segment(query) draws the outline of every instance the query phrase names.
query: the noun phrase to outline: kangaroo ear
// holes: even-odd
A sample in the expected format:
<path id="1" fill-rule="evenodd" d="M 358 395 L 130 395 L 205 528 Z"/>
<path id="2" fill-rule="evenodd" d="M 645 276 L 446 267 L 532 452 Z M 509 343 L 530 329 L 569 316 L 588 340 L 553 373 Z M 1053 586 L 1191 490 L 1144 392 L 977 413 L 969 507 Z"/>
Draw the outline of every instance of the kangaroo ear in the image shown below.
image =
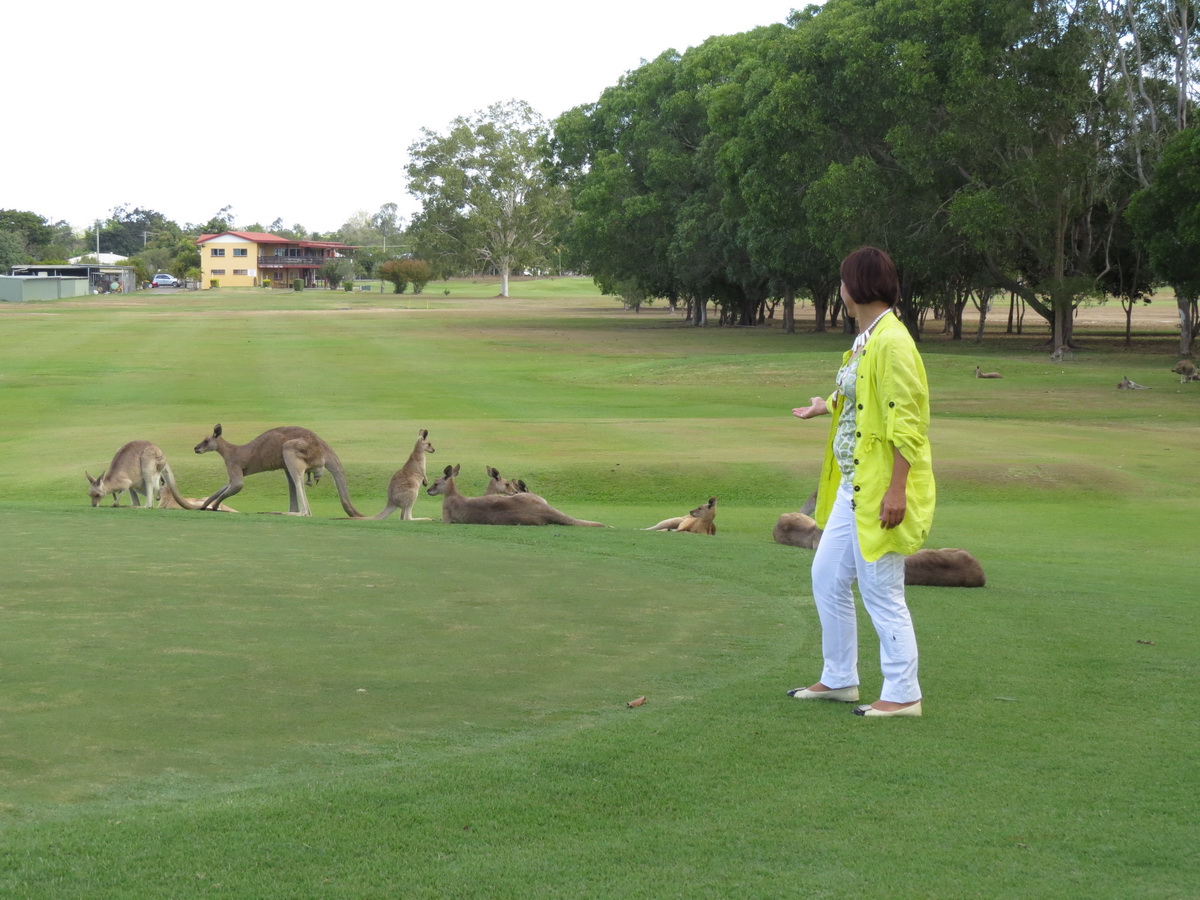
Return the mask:
<path id="1" fill-rule="evenodd" d="M 519 478 L 516 483 L 518 487 L 520 492 L 529 492 L 525 482 Z"/>
<path id="2" fill-rule="evenodd" d="M 488 476 L 493 479 L 496 479 L 500 477 L 498 470 L 491 466 L 487 466 L 486 469 Z"/>
<path id="3" fill-rule="evenodd" d="M 456 477 L 460 472 L 461 464 L 456 464 L 453 468 L 452 477 Z"/>
<path id="4" fill-rule="evenodd" d="M 446 477 L 453 477 L 453 466 L 447 465 L 444 470 L 443 475 Z"/>
<path id="5" fill-rule="evenodd" d="M 427 439 L 429 433 L 427 429 L 422 429 L 419 434 L 420 434 L 420 439 L 424 440 Z"/>
<path id="6" fill-rule="evenodd" d="M 709 499 L 707 506 L 714 507 L 717 502 L 717 498 L 713 497 Z"/>
<path id="7" fill-rule="evenodd" d="M 213 436 L 216 437 L 220 437 L 222 433 L 222 427 L 220 423 L 217 423 L 214 429 Z"/>
<path id="8" fill-rule="evenodd" d="M 85 469 L 85 476 L 88 480 L 89 484 L 94 485 L 97 483 L 97 479 L 92 478 L 89 473 L 88 474 Z"/>

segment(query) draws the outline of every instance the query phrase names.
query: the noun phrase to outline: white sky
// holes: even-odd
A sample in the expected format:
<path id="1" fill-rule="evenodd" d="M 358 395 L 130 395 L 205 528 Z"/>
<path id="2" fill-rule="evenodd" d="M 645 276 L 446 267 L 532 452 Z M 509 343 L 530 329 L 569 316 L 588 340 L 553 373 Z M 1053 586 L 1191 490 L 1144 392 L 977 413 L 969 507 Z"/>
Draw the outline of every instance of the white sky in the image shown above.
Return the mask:
<path id="1" fill-rule="evenodd" d="M 180 224 L 205 222 L 228 204 L 239 228 L 276 219 L 321 231 L 334 230 L 356 212 L 394 201 L 407 216 L 416 210 L 404 177 L 405 152 L 424 126 L 441 133 L 452 119 L 509 99 L 525 100 L 547 119 L 595 99 L 626 72 L 672 48 L 681 52 L 713 35 L 738 33 L 787 19 L 793 4 L 787 0 L 609 0 L 599 3 L 543 0 L 410 2 L 217 0 L 195 4 L 123 0 L 102 4 L 65 0 L 56 4 L 14 3 L 5 13 L 5 54 L 9 105 L 0 134 L 0 208 L 27 210 L 83 228 L 121 204 L 157 210 Z"/>

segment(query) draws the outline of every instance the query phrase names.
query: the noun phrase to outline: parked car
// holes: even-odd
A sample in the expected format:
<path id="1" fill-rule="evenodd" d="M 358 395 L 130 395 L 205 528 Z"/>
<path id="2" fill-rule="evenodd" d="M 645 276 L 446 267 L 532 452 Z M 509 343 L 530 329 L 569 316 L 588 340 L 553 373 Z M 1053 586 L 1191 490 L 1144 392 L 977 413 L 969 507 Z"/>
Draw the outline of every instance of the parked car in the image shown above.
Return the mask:
<path id="1" fill-rule="evenodd" d="M 163 286 L 172 287 L 179 287 L 181 283 L 175 276 L 169 274 L 161 273 L 153 276 L 151 280 L 151 287 L 158 287 Z"/>

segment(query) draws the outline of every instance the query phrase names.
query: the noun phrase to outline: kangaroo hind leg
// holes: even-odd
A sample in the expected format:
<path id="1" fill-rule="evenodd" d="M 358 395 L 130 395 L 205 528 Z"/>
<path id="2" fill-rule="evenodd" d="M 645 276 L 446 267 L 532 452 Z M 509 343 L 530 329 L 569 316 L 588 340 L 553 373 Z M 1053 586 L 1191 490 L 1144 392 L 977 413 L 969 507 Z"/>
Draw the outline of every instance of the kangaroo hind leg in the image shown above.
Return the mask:
<path id="1" fill-rule="evenodd" d="M 311 464 L 307 458 L 307 444 L 303 441 L 293 440 L 285 443 L 282 449 L 282 454 L 289 487 L 289 514 L 308 517 L 312 515 L 304 486 L 305 475 Z"/>

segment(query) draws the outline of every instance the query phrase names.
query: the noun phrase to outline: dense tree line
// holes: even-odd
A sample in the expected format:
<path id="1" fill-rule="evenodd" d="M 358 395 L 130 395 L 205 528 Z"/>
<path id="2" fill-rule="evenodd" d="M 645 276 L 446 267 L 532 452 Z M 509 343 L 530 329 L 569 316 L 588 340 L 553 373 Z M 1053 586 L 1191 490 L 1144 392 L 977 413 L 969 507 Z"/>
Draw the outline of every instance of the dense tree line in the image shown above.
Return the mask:
<path id="1" fill-rule="evenodd" d="M 1170 230 L 1169 215 L 1148 208 L 1139 219 L 1125 215 L 1136 194 L 1153 189 L 1156 168 L 1173 136 L 1186 131 L 1192 107 L 1191 55 L 1196 42 L 1195 7 L 1188 2 L 972 0 L 833 0 L 792 14 L 789 23 L 711 39 L 683 54 L 670 51 L 636 69 L 592 103 L 569 111 L 555 122 L 549 155 L 572 200 L 566 242 L 606 292 L 668 298 L 687 305 L 694 321 L 703 323 L 710 302 L 730 325 L 759 323 L 779 300 L 789 329 L 796 295 L 812 298 L 820 324 L 836 322 L 837 260 L 863 242 L 884 246 L 903 269 L 902 314 L 912 328 L 927 309 L 937 309 L 958 337 L 968 301 L 984 304 L 998 291 L 1014 293 L 1047 322 L 1055 346 L 1070 344 L 1074 307 L 1100 292 L 1131 302 L 1149 293 L 1154 280 L 1173 284 L 1179 297 L 1185 353 L 1195 332 L 1196 280 L 1180 279 L 1163 261 L 1170 251 L 1146 254 L 1155 228 Z M 1194 173 L 1200 157 L 1174 163 Z"/>

